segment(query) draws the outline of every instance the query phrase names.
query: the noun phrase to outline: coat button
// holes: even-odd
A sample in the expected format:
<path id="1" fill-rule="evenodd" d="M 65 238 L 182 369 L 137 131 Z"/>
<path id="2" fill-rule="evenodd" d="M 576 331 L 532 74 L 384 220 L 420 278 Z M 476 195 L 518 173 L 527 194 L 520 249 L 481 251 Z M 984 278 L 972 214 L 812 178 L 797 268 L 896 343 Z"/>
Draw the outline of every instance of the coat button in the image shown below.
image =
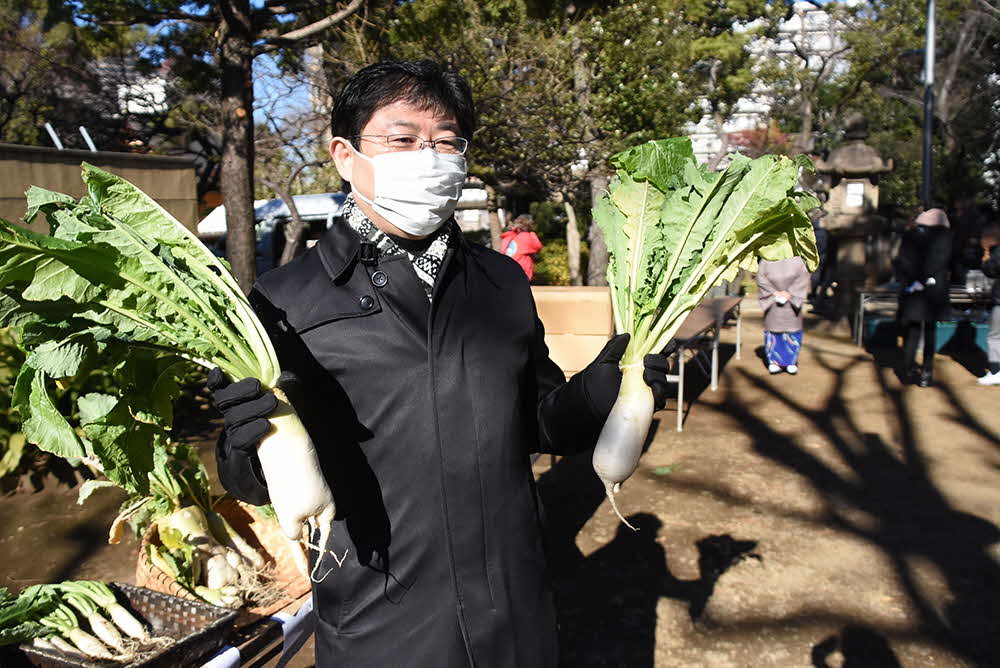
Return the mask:
<path id="1" fill-rule="evenodd" d="M 388 282 L 388 278 L 385 272 L 381 271 L 377 271 L 372 274 L 371 279 L 373 285 L 380 288 L 385 286 Z"/>
<path id="2" fill-rule="evenodd" d="M 374 299 L 368 295 L 363 295 L 359 300 L 359 304 L 362 309 L 367 311 L 374 307 Z"/>

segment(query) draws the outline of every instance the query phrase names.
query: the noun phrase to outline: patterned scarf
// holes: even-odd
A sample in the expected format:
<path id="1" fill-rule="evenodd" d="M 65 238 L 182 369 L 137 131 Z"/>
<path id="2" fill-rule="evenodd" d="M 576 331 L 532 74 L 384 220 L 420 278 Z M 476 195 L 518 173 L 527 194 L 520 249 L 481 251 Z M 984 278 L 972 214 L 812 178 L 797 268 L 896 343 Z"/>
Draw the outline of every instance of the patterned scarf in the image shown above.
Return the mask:
<path id="1" fill-rule="evenodd" d="M 446 255 L 451 234 L 451 219 L 433 234 L 429 245 L 421 252 L 416 254 L 406 251 L 371 222 L 356 204 L 353 194 L 349 194 L 345 201 L 342 215 L 347 222 L 362 238 L 375 244 L 380 255 L 387 256 L 406 254 L 423 286 L 429 301 L 432 297 L 434 283 Z"/>

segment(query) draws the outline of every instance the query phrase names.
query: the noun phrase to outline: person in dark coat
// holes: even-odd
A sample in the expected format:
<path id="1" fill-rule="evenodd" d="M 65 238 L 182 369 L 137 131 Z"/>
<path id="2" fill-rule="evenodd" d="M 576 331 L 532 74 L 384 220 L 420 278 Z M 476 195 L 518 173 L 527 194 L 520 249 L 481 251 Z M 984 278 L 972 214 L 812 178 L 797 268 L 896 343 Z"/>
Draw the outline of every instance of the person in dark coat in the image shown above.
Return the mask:
<path id="1" fill-rule="evenodd" d="M 471 94 L 465 81 L 428 60 L 373 64 L 353 75 L 334 103 L 331 152 L 340 175 L 351 187 L 343 219 L 301 257 L 260 277 L 250 297 L 274 344 L 283 371 L 294 374 L 286 389 L 314 443 L 338 508 L 328 548 L 343 562 L 312 588 L 317 615 L 316 660 L 320 668 L 383 667 L 555 668 L 558 664 L 556 621 L 542 543 L 543 531 L 530 463 L 531 452 L 570 454 L 592 449 L 622 382 L 619 364 L 629 336 L 615 336 L 591 365 L 567 381 L 549 355 L 526 275 L 513 259 L 465 240 L 452 215 L 465 179 L 465 151 L 475 128 Z M 251 378 L 229 385 L 216 374 L 210 380 L 216 404 L 225 407 L 226 426 L 217 451 L 220 479 L 233 496 L 259 505 L 269 500 L 255 451 L 275 402 Z M 662 403 L 664 358 L 647 358 L 647 380 Z"/>
<path id="2" fill-rule="evenodd" d="M 896 274 L 901 286 L 898 318 L 904 334 L 902 379 L 926 388 L 933 383 L 933 361 L 936 348 L 936 322 L 950 318 L 949 291 L 949 270 L 952 246 L 948 219 L 944 211 L 938 208 L 931 208 L 920 213 L 904 233 L 898 255 L 894 262 Z M 916 366 L 916 355 L 921 335 L 924 341 L 922 368 Z"/>
<path id="3" fill-rule="evenodd" d="M 972 269 L 979 269 L 982 255 L 981 250 L 980 239 L 986 220 L 973 198 L 967 197 L 958 200 L 955 204 L 953 215 L 948 217 L 951 224 L 953 245 L 950 279 L 953 284 L 964 285 L 968 271 Z"/>
<path id="4" fill-rule="evenodd" d="M 827 214 L 821 209 L 816 209 L 810 212 L 817 251 L 820 261 L 818 266 L 811 276 L 811 285 L 809 300 L 816 307 L 826 306 L 829 301 L 828 291 L 833 283 L 836 269 L 837 242 L 823 225 L 823 219 Z"/>

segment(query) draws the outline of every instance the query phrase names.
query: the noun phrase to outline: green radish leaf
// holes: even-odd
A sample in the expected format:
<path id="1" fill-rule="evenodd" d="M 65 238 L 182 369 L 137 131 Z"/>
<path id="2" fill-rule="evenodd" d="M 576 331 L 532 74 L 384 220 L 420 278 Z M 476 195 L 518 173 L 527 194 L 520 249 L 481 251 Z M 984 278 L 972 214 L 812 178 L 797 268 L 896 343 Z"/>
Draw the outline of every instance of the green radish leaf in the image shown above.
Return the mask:
<path id="1" fill-rule="evenodd" d="M 22 300 L 35 301 L 54 301 L 66 298 L 78 302 L 93 299 L 101 292 L 88 275 L 108 275 L 100 269 L 106 265 L 107 260 L 101 253 L 80 244 L 35 233 L 0 219 L 0 290 L 12 284 L 24 284 L 19 296 Z M 78 273 L 76 267 L 85 267 L 92 270 L 84 274 Z"/>
<path id="2" fill-rule="evenodd" d="M 35 585 L 27 588 L 17 597 L 11 596 L 6 589 L 0 589 L 0 646 L 15 644 L 30 640 L 41 635 L 46 635 L 52 631 L 35 620 L 52 613 L 58 602 L 52 587 L 47 585 Z"/>
<path id="3" fill-rule="evenodd" d="M 673 465 L 665 465 L 663 466 L 658 466 L 653 469 L 653 473 L 658 476 L 668 475 L 674 472 L 675 468 Z"/>
<path id="4" fill-rule="evenodd" d="M 88 353 L 88 346 L 82 342 L 72 341 L 48 341 L 38 346 L 35 350 L 33 356 L 34 364 L 52 378 L 61 378 L 76 375 Z"/>
<path id="5" fill-rule="evenodd" d="M 33 360 L 30 356 L 23 366 L 16 380 L 12 397 L 12 405 L 17 407 L 22 419 L 22 428 L 26 439 L 43 450 L 65 458 L 82 458 L 87 454 L 79 438 L 65 418 L 57 410 L 48 391 L 46 373 L 34 366 Z"/>
<path id="6" fill-rule="evenodd" d="M 627 173 L 622 175 L 620 183 L 609 194 L 612 201 L 623 215 L 624 225 L 621 231 L 627 246 L 623 269 L 627 272 L 627 282 L 636 306 L 635 317 L 656 308 L 651 301 L 657 278 L 664 263 L 664 242 L 662 230 L 658 225 L 665 197 L 652 183 L 633 181 Z"/>
<path id="7" fill-rule="evenodd" d="M 30 354 L 15 383 L 10 405 L 22 415 L 25 438 L 46 450 L 71 460 L 97 459 L 110 481 L 122 487 L 152 513 L 191 497 L 200 504 L 208 494 L 207 476 L 183 455 L 170 464 L 166 450 L 182 374 L 191 361 L 207 368 L 218 366 L 234 380 L 253 375 L 272 388 L 280 372 L 272 344 L 227 266 L 153 200 L 125 180 L 85 163 L 82 171 L 88 194 L 78 201 L 67 195 L 33 187 L 28 194 L 29 221 L 43 213 L 49 222 L 48 236 L 0 219 L 0 327 L 17 327 L 21 346 Z M 51 378 L 84 377 L 97 368 L 105 372 L 121 394 L 92 393 L 79 398 L 80 434 L 60 412 L 47 388 Z M 142 501 L 149 492 L 151 476 L 158 496 Z M 89 484 L 84 495 L 97 487 Z"/>
<path id="8" fill-rule="evenodd" d="M 160 527 L 158 530 L 159 537 L 163 546 L 170 550 L 183 550 L 189 547 L 185 541 L 183 536 L 179 530 L 171 528 Z"/>
<path id="9" fill-rule="evenodd" d="M 93 453 L 100 459 L 106 476 L 130 493 L 145 495 L 149 492 L 148 473 L 153 470 L 153 443 L 162 437 L 162 432 L 155 427 L 135 420 L 124 403 L 117 398 L 109 395 L 91 393 L 80 398 L 78 402 L 82 427 L 90 440 Z"/>
<path id="10" fill-rule="evenodd" d="M 99 421 L 111 412 L 118 403 L 119 399 L 111 395 L 96 393 L 89 393 L 79 398 L 78 403 L 81 425 L 85 425 Z"/>
<path id="11" fill-rule="evenodd" d="M 651 141 L 628 149 L 612 157 L 610 162 L 622 173 L 628 173 L 635 181 L 649 181 L 663 193 L 687 185 L 684 179 L 691 169 L 696 174 L 702 173 L 695 161 L 692 145 L 688 138 L 669 138 L 662 140 Z"/>
<path id="12" fill-rule="evenodd" d="M 0 478 L 16 471 L 17 470 L 23 456 L 26 444 L 26 439 L 24 434 L 19 431 L 8 436 L 5 444 L 2 458 L 0 458 Z"/>
<path id="13" fill-rule="evenodd" d="M 82 484 L 78 493 L 77 504 L 82 505 L 95 492 L 99 489 L 116 486 L 114 482 L 106 480 L 87 480 Z"/>
<path id="14" fill-rule="evenodd" d="M 711 174 L 695 161 L 689 139 L 679 138 L 650 142 L 627 150 L 611 158 L 618 172 L 592 213 L 606 240 L 610 256 L 607 282 L 611 285 L 617 331 L 633 335 L 622 363 L 638 363 L 646 353 L 662 350 L 693 309 L 720 280 L 734 278 L 740 267 L 756 270 L 757 256 L 773 260 L 799 255 L 812 270 L 818 259 L 811 227 L 805 211 L 819 204 L 813 197 L 796 190 L 801 170 L 813 168 L 807 157 L 763 156 L 753 160 L 741 155 L 730 156 L 730 165 L 719 174 Z M 655 216 L 650 214 L 649 202 L 662 202 Z"/>
<path id="15" fill-rule="evenodd" d="M 46 635 L 50 633 L 50 629 L 36 622 L 27 621 L 4 628 L 0 628 L 0 646 L 15 645 L 29 641 L 37 637 Z"/>
<path id="16" fill-rule="evenodd" d="M 75 204 L 76 200 L 72 197 L 68 195 L 48 190 L 35 186 L 31 186 L 25 193 L 27 201 L 27 209 L 23 220 L 27 223 L 31 223 L 39 211 L 51 212 L 62 206 L 71 206 Z"/>
<path id="17" fill-rule="evenodd" d="M 197 262 L 208 267 L 222 267 L 222 261 L 202 244 L 196 237 L 150 197 L 130 183 L 119 177 L 87 163 L 83 163 L 83 180 L 87 184 L 89 197 L 100 209 L 133 230 L 141 237 L 170 249 L 175 256 Z M 235 282 L 227 271 L 217 278 L 236 286 Z"/>

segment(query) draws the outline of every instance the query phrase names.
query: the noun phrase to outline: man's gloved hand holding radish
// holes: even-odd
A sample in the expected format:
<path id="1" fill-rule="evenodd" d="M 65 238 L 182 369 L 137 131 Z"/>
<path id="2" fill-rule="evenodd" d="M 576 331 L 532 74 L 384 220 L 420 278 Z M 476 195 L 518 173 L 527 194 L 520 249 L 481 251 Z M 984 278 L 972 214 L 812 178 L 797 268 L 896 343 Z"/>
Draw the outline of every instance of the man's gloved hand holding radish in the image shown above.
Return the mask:
<path id="1" fill-rule="evenodd" d="M 249 465 L 234 470 L 253 470 L 256 480 L 224 480 L 224 486 L 233 492 L 237 497 L 257 505 L 268 504 L 265 479 L 256 456 L 257 447 L 272 428 L 269 418 L 279 405 L 277 397 L 270 391 L 264 389 L 262 384 L 257 378 L 245 378 L 232 383 L 218 367 L 210 369 L 205 383 L 212 394 L 212 403 L 224 418 L 223 434 L 217 445 L 216 456 L 220 463 L 232 459 L 246 459 Z M 296 375 L 283 371 L 278 380 L 279 387 L 288 395 L 294 398 L 299 383 Z M 230 468 L 219 466 L 220 475 Z"/>
<path id="2" fill-rule="evenodd" d="M 584 393 L 596 415 L 604 419 L 609 415 L 618 395 L 622 378 L 620 363 L 630 340 L 630 335 L 626 333 L 612 337 L 590 365 L 578 374 Z M 675 346 L 672 342 L 662 354 L 647 354 L 643 360 L 644 367 L 643 379 L 653 392 L 655 410 L 660 410 L 664 407 L 667 393 L 667 382 L 665 376 L 669 368 L 669 357 Z"/>

